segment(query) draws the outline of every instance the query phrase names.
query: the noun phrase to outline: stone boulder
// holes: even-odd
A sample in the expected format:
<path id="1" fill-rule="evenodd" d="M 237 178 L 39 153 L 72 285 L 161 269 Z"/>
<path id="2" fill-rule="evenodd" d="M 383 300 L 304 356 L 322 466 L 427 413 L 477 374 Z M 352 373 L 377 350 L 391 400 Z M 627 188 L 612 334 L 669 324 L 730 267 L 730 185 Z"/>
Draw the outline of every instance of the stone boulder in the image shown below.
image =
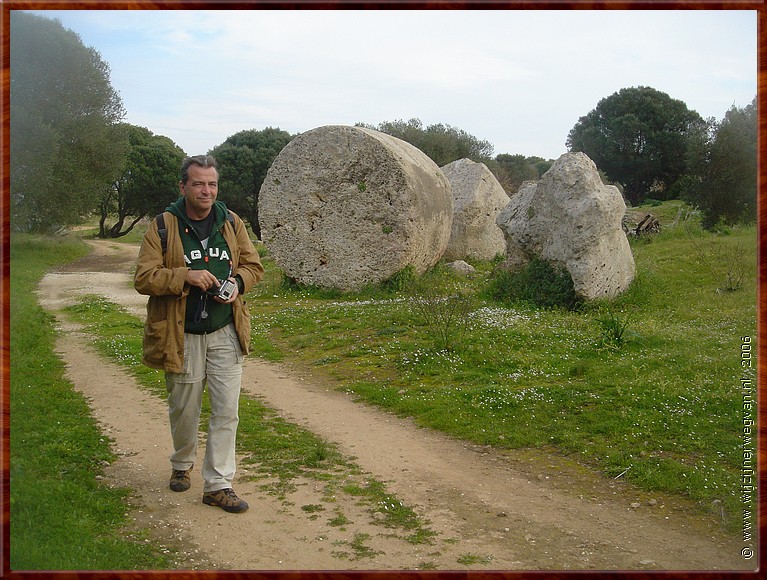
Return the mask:
<path id="1" fill-rule="evenodd" d="M 587 300 L 613 297 L 627 289 L 635 275 L 635 265 L 629 244 L 621 225 L 626 206 L 617 187 L 603 185 L 594 162 L 583 153 L 568 153 L 561 156 L 539 181 L 525 183 L 498 216 L 497 222 L 505 234 L 507 259 L 501 266 L 511 270 L 521 269 L 532 257 L 539 257 L 555 267 L 564 267 L 571 275 L 576 293 L 581 298 Z"/>
<path id="2" fill-rule="evenodd" d="M 288 276 L 301 283 L 349 291 L 384 281 L 410 265 L 419 274 L 435 265 L 446 249 L 451 229 L 453 205 L 449 182 L 436 164 L 422 152 L 406 142 L 374 130 L 347 126 L 326 126 L 311 130 L 296 137 L 278 154 L 268 171 L 259 195 L 259 217 L 262 239 L 276 262 Z"/>
<path id="3" fill-rule="evenodd" d="M 455 261 L 446 263 L 446 267 L 456 273 L 463 276 L 469 276 L 476 273 L 476 269 L 472 266 L 466 262 L 462 260 L 457 260 Z"/>
<path id="4" fill-rule="evenodd" d="M 469 259 L 490 260 L 505 252 L 505 241 L 503 233 L 496 223 L 497 214 L 509 203 L 509 197 L 495 177 L 485 165 L 468 159 L 459 159 L 441 168 L 451 185 L 454 205 L 454 213 L 451 234 L 444 258 L 451 260 Z"/>

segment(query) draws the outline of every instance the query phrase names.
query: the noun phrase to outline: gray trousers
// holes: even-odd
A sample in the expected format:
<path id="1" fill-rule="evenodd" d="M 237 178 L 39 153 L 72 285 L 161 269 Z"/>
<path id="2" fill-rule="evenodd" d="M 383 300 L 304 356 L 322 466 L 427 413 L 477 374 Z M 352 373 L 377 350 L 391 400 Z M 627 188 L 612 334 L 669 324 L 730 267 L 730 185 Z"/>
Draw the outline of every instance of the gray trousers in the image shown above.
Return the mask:
<path id="1" fill-rule="evenodd" d="M 203 392 L 207 383 L 211 409 L 208 433 L 202 471 L 205 493 L 231 487 L 236 468 L 235 453 L 236 432 L 239 420 L 238 407 L 241 384 L 243 355 L 233 324 L 214 332 L 203 335 L 185 333 L 185 373 L 165 373 L 168 395 L 169 415 L 174 451 L 170 458 L 173 469 L 189 470 L 196 461 L 199 425 Z"/>

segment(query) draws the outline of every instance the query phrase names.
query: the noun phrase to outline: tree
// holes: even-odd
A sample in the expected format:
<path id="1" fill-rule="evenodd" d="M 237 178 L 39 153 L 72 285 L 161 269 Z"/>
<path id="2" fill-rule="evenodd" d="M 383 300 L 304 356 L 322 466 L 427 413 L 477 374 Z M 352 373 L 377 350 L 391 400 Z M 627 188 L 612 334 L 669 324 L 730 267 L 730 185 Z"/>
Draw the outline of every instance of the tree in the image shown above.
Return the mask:
<path id="1" fill-rule="evenodd" d="M 540 157 L 535 156 L 527 157 L 527 162 L 534 166 L 538 174 L 538 180 L 551 168 L 555 161 L 551 159 L 547 160 Z"/>
<path id="2" fill-rule="evenodd" d="M 507 193 L 511 194 L 517 192 L 524 181 L 535 180 L 539 179 L 541 175 L 536 164 L 538 157 L 534 162 L 522 155 L 499 154 L 490 168 Z"/>
<path id="3" fill-rule="evenodd" d="M 269 127 L 261 131 L 253 129 L 239 132 L 227 138 L 224 142 L 213 149 L 211 153 L 217 160 L 221 169 L 219 188 L 220 193 L 227 206 L 249 223 L 255 235 L 260 239 L 260 228 L 258 220 L 258 199 L 260 190 L 269 168 L 276 157 L 292 138 L 290 134 L 277 128 Z"/>
<path id="4" fill-rule="evenodd" d="M 84 46 L 76 33 L 63 27 L 60 22 L 19 11 L 11 11 L 10 22 L 10 168 L 11 223 L 16 230 L 44 231 L 54 226 L 77 223 L 81 215 L 94 211 L 103 190 L 119 173 L 127 151 L 127 142 L 118 129 L 118 124 L 124 115 L 122 101 L 109 82 L 110 69 L 96 50 Z"/>
<path id="5" fill-rule="evenodd" d="M 490 159 L 493 153 L 493 146 L 487 140 L 480 140 L 464 131 L 444 124 L 433 124 L 424 129 L 422 123 L 419 119 L 413 118 L 406 122 L 399 120 L 392 122 L 383 122 L 377 127 L 358 123 L 357 126 L 373 129 L 398 138 L 407 142 L 419 149 L 441 167 L 459 159 L 467 158 L 477 162 L 485 162 Z"/>
<path id="6" fill-rule="evenodd" d="M 125 168 L 122 174 L 103 195 L 100 205 L 101 215 L 99 226 L 99 236 L 115 238 L 123 236 L 130 232 L 139 220 L 147 216 L 153 216 L 163 210 L 178 197 L 179 169 L 185 156 L 184 151 L 167 137 L 155 135 L 146 128 L 125 124 L 123 128 L 128 137 L 130 146 Z M 111 227 L 107 227 L 106 220 L 110 214 L 117 214 L 117 220 Z M 125 223 L 128 217 L 132 218 L 124 230 Z"/>
<path id="7" fill-rule="evenodd" d="M 756 220 L 757 189 L 757 102 L 755 97 L 752 103 L 743 108 L 733 107 L 728 110 L 720 123 L 712 125 L 712 136 L 709 142 L 697 148 L 696 162 L 682 187 L 682 197 L 701 210 L 704 228 L 712 228 L 719 223 L 732 224 L 743 222 L 752 222 Z"/>
<path id="8" fill-rule="evenodd" d="M 698 132 L 705 122 L 698 113 L 689 110 L 684 103 L 650 87 L 637 87 L 624 89 L 600 101 L 595 109 L 579 119 L 567 138 L 568 150 L 585 152 L 607 176 L 609 180 L 622 184 L 626 196 L 633 205 L 639 203 L 652 191 L 653 198 L 665 198 L 675 182 L 685 173 L 690 135 Z"/>

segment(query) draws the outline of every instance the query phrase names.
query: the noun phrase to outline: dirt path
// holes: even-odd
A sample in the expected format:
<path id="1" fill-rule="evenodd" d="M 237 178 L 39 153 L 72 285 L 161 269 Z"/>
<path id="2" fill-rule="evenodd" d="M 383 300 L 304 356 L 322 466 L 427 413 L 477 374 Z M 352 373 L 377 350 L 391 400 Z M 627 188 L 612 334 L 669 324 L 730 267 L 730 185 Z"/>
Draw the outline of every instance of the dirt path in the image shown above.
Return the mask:
<path id="1" fill-rule="evenodd" d="M 491 449 L 473 446 L 415 426 L 411 422 L 355 402 L 314 377 L 251 357 L 245 363 L 243 389 L 290 420 L 336 443 L 342 451 L 427 520 L 438 535 L 432 545 L 412 545 L 382 527 L 373 525 L 363 508 L 339 496 L 335 504 L 352 522 L 344 527 L 331 526 L 329 511 L 314 516 L 302 507 L 323 504 L 323 491 L 316 482 L 300 482 L 288 505 L 260 490 L 240 463 L 236 491 L 252 505 L 246 514 L 233 515 L 201 504 L 202 480 L 194 470 L 192 491 L 179 494 L 168 490 L 170 441 L 165 402 L 142 391 L 123 369 L 97 356 L 88 337 L 59 310 L 84 294 L 100 294 L 143 317 L 145 300 L 132 289 L 130 274 L 138 248 L 108 241 L 94 241 L 91 256 L 45 276 L 38 291 L 42 305 L 55 313 L 62 333 L 56 347 L 67 364 L 69 379 L 87 398 L 105 433 L 112 438 L 119 459 L 106 470 L 109 483 L 134 489 L 136 526 L 150 528 L 153 542 L 181 551 L 180 567 L 198 569 L 283 570 L 443 569 L 548 570 L 589 569 L 612 570 L 714 570 L 747 569 L 736 538 L 727 537 L 712 521 L 693 516 L 689 506 L 679 499 L 642 494 L 615 480 L 606 480 L 551 456 L 533 458 L 527 453 L 502 454 Z M 366 538 L 364 545 L 374 552 L 363 556 L 353 548 L 355 538 Z"/>

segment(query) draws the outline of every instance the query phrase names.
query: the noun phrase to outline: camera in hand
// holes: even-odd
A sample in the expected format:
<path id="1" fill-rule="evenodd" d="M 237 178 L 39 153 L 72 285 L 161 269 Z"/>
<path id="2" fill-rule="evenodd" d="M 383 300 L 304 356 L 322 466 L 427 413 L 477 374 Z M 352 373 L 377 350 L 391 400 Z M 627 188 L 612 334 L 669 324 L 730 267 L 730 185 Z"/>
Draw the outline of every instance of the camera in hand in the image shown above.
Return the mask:
<path id="1" fill-rule="evenodd" d="M 222 280 L 218 279 L 219 285 L 218 287 L 211 287 L 207 292 L 207 293 L 224 301 L 230 300 L 234 293 L 236 286 L 235 282 L 228 279 Z"/>

